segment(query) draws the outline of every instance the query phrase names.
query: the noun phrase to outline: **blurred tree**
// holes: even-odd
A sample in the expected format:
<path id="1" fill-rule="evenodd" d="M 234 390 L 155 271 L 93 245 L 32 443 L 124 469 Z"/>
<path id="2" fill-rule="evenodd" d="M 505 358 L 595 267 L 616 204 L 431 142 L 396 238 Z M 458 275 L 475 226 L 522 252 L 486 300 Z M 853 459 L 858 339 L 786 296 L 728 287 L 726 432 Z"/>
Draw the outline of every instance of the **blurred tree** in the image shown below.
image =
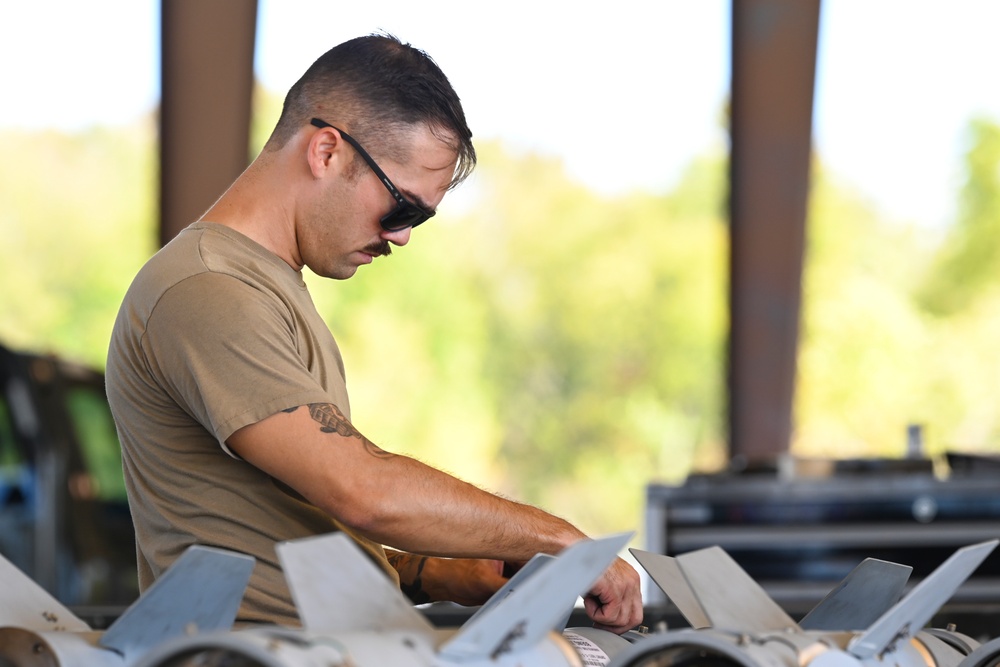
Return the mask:
<path id="1" fill-rule="evenodd" d="M 1000 125 L 985 119 L 978 119 L 971 122 L 969 129 L 970 145 L 964 163 L 965 179 L 959 194 L 959 214 L 956 223 L 950 230 L 920 295 L 920 302 L 930 312 L 937 315 L 950 315 L 968 306 L 976 298 L 997 281 L 997 267 L 1000 262 Z"/>
<path id="2" fill-rule="evenodd" d="M 3 297 L 0 301 L 0 339 L 8 346 L 37 351 L 52 351 L 102 369 L 115 315 L 132 276 L 155 249 L 155 133 L 151 119 L 130 128 L 97 128 L 75 135 L 46 132 L 3 132 L 4 157 L 0 161 L 0 279 L 3 285 Z"/>
<path id="3" fill-rule="evenodd" d="M 904 454 L 906 424 L 920 415 L 920 387 L 925 385 L 926 372 L 919 362 L 930 352 L 929 334 L 919 309 L 912 303 L 909 291 L 930 251 L 919 230 L 879 219 L 872 206 L 827 174 L 821 167 L 815 167 L 811 196 L 803 293 L 803 318 L 795 402 L 795 432 L 791 451 L 797 455 L 842 458 L 873 456 L 898 456 Z"/>
<path id="4" fill-rule="evenodd" d="M 811 202 L 808 251 L 804 290 L 804 317 L 796 403 L 795 454 L 835 457 L 904 455 L 907 425 L 914 423 L 925 426 L 927 454 L 936 455 L 950 449 L 1000 451 L 1000 409 L 991 395 L 1000 373 L 1000 353 L 989 337 L 997 334 L 1000 303 L 1000 276 L 994 271 L 1000 252 L 1000 129 L 995 123 L 979 120 L 970 123 L 971 145 L 965 161 L 966 183 L 960 194 L 960 217 L 940 244 L 936 230 L 919 229 L 879 218 L 870 206 L 817 167 Z"/>
<path id="5" fill-rule="evenodd" d="M 946 237 L 917 296 L 919 304 L 929 313 L 935 335 L 933 352 L 924 359 L 929 372 L 926 412 L 931 415 L 943 447 L 964 451 L 1000 452 L 1000 406 L 995 399 L 997 381 L 1000 376 L 1000 348 L 995 344 L 1000 338 L 1000 273 L 996 270 L 1000 260 L 1000 122 L 979 117 L 971 122 L 967 134 L 970 142 L 963 166 L 964 182 L 959 194 L 958 218 Z"/>

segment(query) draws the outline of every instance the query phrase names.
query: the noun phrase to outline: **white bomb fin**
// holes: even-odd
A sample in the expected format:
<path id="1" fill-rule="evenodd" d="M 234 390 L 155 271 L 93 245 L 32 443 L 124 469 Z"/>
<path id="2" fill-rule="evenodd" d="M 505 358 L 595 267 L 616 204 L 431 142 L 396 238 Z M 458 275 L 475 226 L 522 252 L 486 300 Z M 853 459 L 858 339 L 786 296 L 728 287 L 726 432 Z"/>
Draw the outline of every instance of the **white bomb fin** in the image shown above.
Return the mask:
<path id="1" fill-rule="evenodd" d="M 669 598 L 688 622 L 692 628 L 699 629 L 711 627 L 711 623 L 700 603 L 695 593 L 691 588 L 681 569 L 680 565 L 675 558 L 633 548 L 629 550 L 652 580 Z"/>
<path id="2" fill-rule="evenodd" d="M 294 601 L 304 628 L 317 632 L 372 631 L 388 627 L 430 632 L 434 627 L 412 604 L 395 584 L 348 535 L 339 532 L 280 543 L 276 548 Z"/>
<path id="3" fill-rule="evenodd" d="M 708 627 L 743 632 L 765 632 L 781 630 L 799 630 L 798 625 L 736 561 L 720 547 L 715 546 L 683 554 L 674 558 L 675 563 L 665 560 L 670 557 L 646 553 L 642 558 L 636 557 L 653 579 L 675 603 L 694 628 Z M 652 572 L 646 565 L 653 564 Z"/>
<path id="4" fill-rule="evenodd" d="M 196 545 L 190 547 L 145 593 L 122 614 L 100 638 L 99 644 L 126 656 L 139 655 L 163 641 L 195 632 L 207 632 L 229 629 L 234 622 L 256 560 L 249 556 L 215 548 Z"/>
<path id="5" fill-rule="evenodd" d="M 491 659 L 506 653 L 516 653 L 541 642 L 574 605 L 576 599 L 588 591 L 631 538 L 634 533 L 623 533 L 600 539 L 580 541 L 563 550 L 554 561 L 543 566 L 518 587 L 516 594 L 505 598 L 472 621 L 467 621 L 458 632 L 441 646 L 440 653 L 443 657 L 459 662 Z"/>
<path id="6" fill-rule="evenodd" d="M 949 600 L 961 585 L 979 566 L 998 544 L 998 539 L 962 547 L 933 572 L 916 585 L 907 595 L 884 614 L 866 631 L 852 639 L 846 649 L 857 658 L 864 660 L 891 650 L 898 641 L 907 639 L 922 629 L 945 602 Z"/>
<path id="7" fill-rule="evenodd" d="M 912 567 L 872 558 L 868 558 L 858 565 L 805 616 L 798 623 L 803 630 L 840 631 L 866 629 L 899 600 L 903 593 Z"/>
<path id="8" fill-rule="evenodd" d="M 470 624 L 479 616 L 487 613 L 528 581 L 539 570 L 544 566 L 555 560 L 555 556 L 539 553 L 533 557 L 519 570 L 495 593 L 465 622 Z"/>
<path id="9" fill-rule="evenodd" d="M 0 600 L 0 626 L 18 627 L 36 632 L 58 631 L 85 632 L 91 629 L 89 625 L 75 615 L 15 565 L 0 555 L 0 579 L 3 583 L 4 591 Z"/>

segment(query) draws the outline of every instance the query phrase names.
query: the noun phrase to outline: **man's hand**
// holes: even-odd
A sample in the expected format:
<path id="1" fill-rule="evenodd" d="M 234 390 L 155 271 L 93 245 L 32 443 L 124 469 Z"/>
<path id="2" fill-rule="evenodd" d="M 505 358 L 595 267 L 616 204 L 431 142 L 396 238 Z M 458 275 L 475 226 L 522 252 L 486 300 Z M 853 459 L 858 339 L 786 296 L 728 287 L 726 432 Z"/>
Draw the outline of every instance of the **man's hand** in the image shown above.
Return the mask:
<path id="1" fill-rule="evenodd" d="M 605 572 L 588 594 L 584 598 L 584 604 L 587 614 L 594 622 L 594 627 L 621 634 L 642 623 L 643 613 L 639 576 L 635 569 L 619 557 Z"/>

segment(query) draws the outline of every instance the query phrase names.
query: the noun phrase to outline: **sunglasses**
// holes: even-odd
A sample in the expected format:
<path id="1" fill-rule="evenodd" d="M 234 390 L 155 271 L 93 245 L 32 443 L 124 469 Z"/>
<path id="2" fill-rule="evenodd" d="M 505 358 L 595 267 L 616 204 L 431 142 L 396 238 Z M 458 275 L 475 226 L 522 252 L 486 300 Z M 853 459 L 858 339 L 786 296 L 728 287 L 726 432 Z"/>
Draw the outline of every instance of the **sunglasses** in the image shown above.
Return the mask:
<path id="1" fill-rule="evenodd" d="M 390 193 L 397 203 L 397 207 L 380 219 L 380 226 L 387 231 L 398 231 L 403 229 L 416 227 L 435 215 L 435 211 L 430 211 L 410 201 L 403 196 L 364 148 L 352 137 L 342 130 L 318 118 L 311 118 L 311 124 L 318 128 L 331 128 L 337 130 L 346 142 L 350 144 L 365 161 Z"/>

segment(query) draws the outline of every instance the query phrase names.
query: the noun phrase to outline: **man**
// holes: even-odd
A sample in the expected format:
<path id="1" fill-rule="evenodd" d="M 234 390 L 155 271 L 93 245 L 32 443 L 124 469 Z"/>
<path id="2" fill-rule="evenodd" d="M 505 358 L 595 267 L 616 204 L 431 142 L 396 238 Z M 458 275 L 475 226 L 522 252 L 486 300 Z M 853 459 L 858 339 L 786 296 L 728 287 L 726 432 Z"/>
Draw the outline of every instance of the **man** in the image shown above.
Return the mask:
<path id="1" fill-rule="evenodd" d="M 369 36 L 343 43 L 319 58 L 289 91 L 278 124 L 261 154 L 209 210 L 146 263 L 126 295 L 112 334 L 106 374 L 109 398 L 122 443 L 124 473 L 136 531 L 140 586 L 147 587 L 192 543 L 244 551 L 258 560 L 241 612 L 242 621 L 293 623 L 298 621 L 275 554 L 275 542 L 339 530 L 349 533 L 415 601 L 444 600 L 479 605 L 503 583 L 502 562 L 524 562 L 537 552 L 555 553 L 585 536 L 568 523 L 535 508 L 497 497 L 408 457 L 388 453 L 365 438 L 351 422 L 343 365 L 336 343 L 312 304 L 300 271 L 305 265 L 320 276 L 342 279 L 409 240 L 413 228 L 432 216 L 446 192 L 472 172 L 475 154 L 460 102 L 443 73 L 425 54 L 388 36 Z M 598 626 L 622 633 L 642 621 L 637 572 L 620 559 L 610 567 L 585 600 L 588 613 Z"/>

